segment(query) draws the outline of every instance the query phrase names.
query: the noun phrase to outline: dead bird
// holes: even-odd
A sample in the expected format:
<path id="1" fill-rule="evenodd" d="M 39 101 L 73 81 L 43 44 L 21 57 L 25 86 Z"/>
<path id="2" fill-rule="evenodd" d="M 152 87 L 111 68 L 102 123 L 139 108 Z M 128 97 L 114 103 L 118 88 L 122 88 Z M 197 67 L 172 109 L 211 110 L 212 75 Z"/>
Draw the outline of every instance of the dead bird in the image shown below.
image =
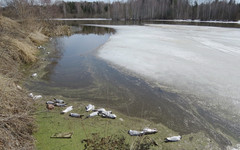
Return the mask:
<path id="1" fill-rule="evenodd" d="M 140 136 L 144 135 L 144 132 L 143 131 L 129 130 L 128 133 L 129 135 L 134 136 Z"/>
<path id="2" fill-rule="evenodd" d="M 146 127 L 146 128 L 143 129 L 143 131 L 145 135 L 150 134 L 154 134 L 158 132 L 157 129 L 151 129 Z"/>
<path id="3" fill-rule="evenodd" d="M 92 111 L 97 111 L 98 112 L 103 111 L 107 111 L 103 108 L 98 108 L 100 109 L 95 109 Z"/>
<path id="4" fill-rule="evenodd" d="M 54 102 L 57 103 L 64 103 L 64 100 L 54 98 Z"/>
<path id="5" fill-rule="evenodd" d="M 76 113 L 70 113 L 69 116 L 77 118 L 81 118 L 85 115 L 83 115 Z"/>
<path id="6" fill-rule="evenodd" d="M 68 105 L 61 103 L 55 103 L 54 105 L 58 107 L 66 107 Z"/>
<path id="7" fill-rule="evenodd" d="M 47 101 L 46 104 L 54 104 L 52 105 L 56 104 L 52 101 Z"/>
<path id="8" fill-rule="evenodd" d="M 108 118 L 115 119 L 116 117 L 116 115 L 111 113 L 113 112 L 111 111 L 99 111 L 99 115 L 103 117 L 104 118 Z"/>
<path id="9" fill-rule="evenodd" d="M 46 48 L 40 45 L 41 46 L 36 47 L 39 49 L 41 49 L 45 50 Z"/>
<path id="10" fill-rule="evenodd" d="M 96 116 L 100 113 L 98 112 L 93 112 L 87 116 L 87 118 Z"/>
<path id="11" fill-rule="evenodd" d="M 89 104 L 89 105 L 85 107 L 85 108 L 87 112 L 95 109 L 95 106 L 91 104 Z"/>
<path id="12" fill-rule="evenodd" d="M 180 141 L 182 137 L 180 135 L 178 136 L 174 136 L 165 138 L 164 141 L 165 142 L 175 142 Z"/>
<path id="13" fill-rule="evenodd" d="M 73 110 L 73 106 L 70 106 L 66 108 L 66 109 L 61 112 L 61 114 L 63 114 L 69 112 Z"/>

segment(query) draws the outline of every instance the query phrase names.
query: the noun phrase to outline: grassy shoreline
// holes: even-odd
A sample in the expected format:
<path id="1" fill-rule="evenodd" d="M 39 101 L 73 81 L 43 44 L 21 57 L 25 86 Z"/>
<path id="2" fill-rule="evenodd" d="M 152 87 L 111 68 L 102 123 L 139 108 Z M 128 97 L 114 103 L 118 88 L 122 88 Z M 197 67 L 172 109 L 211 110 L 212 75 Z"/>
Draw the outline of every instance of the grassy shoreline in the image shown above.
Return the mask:
<path id="1" fill-rule="evenodd" d="M 85 139 L 92 139 L 92 135 L 97 135 L 100 137 L 106 137 L 111 136 L 112 138 L 119 137 L 124 137 L 125 141 L 125 144 L 128 144 L 130 149 L 137 149 L 137 145 L 144 144 L 151 144 L 151 141 L 144 142 L 145 138 L 150 139 L 157 143 L 157 146 L 150 146 L 150 149 L 184 149 L 189 150 L 194 148 L 201 149 L 219 149 L 216 143 L 206 136 L 203 132 L 195 133 L 184 135 L 181 141 L 174 143 L 164 143 L 164 138 L 171 136 L 178 135 L 178 133 L 171 130 L 161 124 L 157 124 L 140 118 L 130 117 L 122 114 L 116 111 L 111 109 L 106 110 L 111 110 L 117 115 L 117 119 L 112 119 L 102 118 L 99 116 L 94 117 L 85 119 L 85 118 L 89 113 L 85 112 L 85 106 L 89 103 L 85 101 L 73 101 L 66 99 L 66 102 L 74 108 L 72 112 L 84 114 L 84 119 L 76 118 L 72 118 L 68 116 L 69 113 L 62 115 L 59 113 L 65 108 L 56 108 L 52 111 L 48 112 L 45 107 L 44 100 L 39 100 L 35 105 L 37 109 L 35 116 L 38 126 L 38 130 L 33 134 L 36 139 L 36 145 L 37 149 L 62 149 L 66 150 L 71 149 L 84 149 L 84 143 L 81 142 Z M 154 128 L 158 129 L 158 133 L 151 135 L 146 135 L 139 137 L 133 137 L 127 134 L 129 129 L 136 130 L 141 130 L 145 127 Z M 73 132 L 73 135 L 71 139 L 58 139 L 50 138 L 53 134 L 58 133 L 62 133 L 65 132 Z M 43 99 L 52 99 L 52 96 L 48 96 Z M 107 147 L 109 145 L 103 145 L 108 149 L 112 149 Z M 102 108 L 99 105 L 98 108 Z M 121 117 L 123 121 L 120 120 Z"/>

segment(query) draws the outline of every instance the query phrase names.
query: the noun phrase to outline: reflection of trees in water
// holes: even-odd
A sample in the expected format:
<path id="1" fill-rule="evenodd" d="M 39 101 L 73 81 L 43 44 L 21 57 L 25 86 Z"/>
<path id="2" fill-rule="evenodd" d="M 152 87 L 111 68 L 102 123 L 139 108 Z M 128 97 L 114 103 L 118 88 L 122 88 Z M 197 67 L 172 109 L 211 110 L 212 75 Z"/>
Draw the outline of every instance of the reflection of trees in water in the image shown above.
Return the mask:
<path id="1" fill-rule="evenodd" d="M 91 34 L 91 33 L 99 35 L 103 35 L 109 33 L 115 33 L 115 30 L 111 28 L 100 27 L 92 26 L 87 26 L 82 24 L 113 24 L 109 22 L 111 21 L 105 20 L 107 21 L 93 21 L 95 20 L 91 21 L 86 20 L 80 21 L 75 20 L 73 21 L 68 21 L 70 20 L 66 21 L 65 20 L 63 21 L 58 21 L 59 24 L 66 24 L 70 26 L 76 27 L 80 27 L 81 29 L 82 30 L 77 30 L 77 33 L 87 34 Z M 107 23 L 108 22 L 110 23 Z"/>
<path id="2" fill-rule="evenodd" d="M 168 24 L 185 25 L 189 25 L 204 26 L 208 26 L 225 27 L 229 27 L 240 28 L 240 24 L 232 23 L 220 23 L 196 22 L 187 22 L 169 21 L 150 21 L 151 20 L 147 21 L 127 20 L 117 20 L 119 21 L 113 20 L 97 20 L 99 21 L 93 20 L 67 20 L 62 21 L 58 21 L 59 24 L 63 24 L 78 27 L 82 26 L 84 24 L 90 24 L 107 25 L 136 25 L 153 24 Z"/>
<path id="3" fill-rule="evenodd" d="M 58 38 L 53 39 L 51 43 L 50 44 L 51 49 L 52 49 L 51 53 L 51 57 L 49 57 L 50 64 L 45 68 L 46 73 L 47 72 L 44 76 L 43 79 L 47 81 L 50 81 L 51 76 L 55 74 L 56 73 L 54 68 L 56 67 L 63 56 L 64 50 L 65 52 L 64 46 L 65 48 L 64 43 L 65 43 L 64 40 L 66 40 L 62 37 L 58 37 Z M 98 27 L 90 26 L 78 26 L 80 27 L 80 31 L 78 28 L 75 33 L 78 33 L 83 35 L 92 34 L 102 35 L 107 34 L 115 33 L 115 30 L 111 28 Z"/>
<path id="4" fill-rule="evenodd" d="M 82 31 L 81 29 L 80 33 L 85 34 L 89 34 L 93 33 L 99 35 L 103 35 L 109 33 L 107 34 L 111 33 L 115 33 L 115 30 L 111 28 L 98 27 L 90 26 L 82 26 Z"/>
<path id="5" fill-rule="evenodd" d="M 57 65 L 60 59 L 62 58 L 64 50 L 64 44 L 63 46 L 64 42 L 61 40 L 65 40 L 62 38 L 55 38 L 57 39 L 53 39 L 50 45 L 52 46 L 50 46 L 52 50 L 51 54 L 52 53 L 50 58 L 49 59 L 51 63 L 45 68 L 45 72 L 46 70 L 47 72 L 43 77 L 44 80 L 49 81 L 51 76 L 51 75 L 55 73 L 54 70 L 54 69 Z"/>

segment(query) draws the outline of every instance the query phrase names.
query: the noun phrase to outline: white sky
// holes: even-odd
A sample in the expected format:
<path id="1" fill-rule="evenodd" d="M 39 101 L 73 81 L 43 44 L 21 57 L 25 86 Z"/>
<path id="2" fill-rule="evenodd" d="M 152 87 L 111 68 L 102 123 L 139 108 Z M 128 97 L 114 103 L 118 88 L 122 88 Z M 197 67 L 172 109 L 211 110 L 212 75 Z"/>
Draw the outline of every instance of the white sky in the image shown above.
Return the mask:
<path id="1" fill-rule="evenodd" d="M 118 1 L 128 1 L 126 0 L 62 0 L 66 2 L 76 1 L 74 2 L 86 1 L 90 2 L 97 1 L 102 1 L 107 2 L 111 1 L 109 2 Z M 197 0 L 199 3 L 205 1 L 213 1 L 211 0 Z M 0 0 L 0 4 L 4 2 L 5 1 L 7 0 Z M 54 1 L 63 1 L 61 0 L 51 0 Z M 240 0 L 234 0 L 239 3 L 240 1 Z M 191 0 L 194 1 L 196 0 Z"/>
<path id="2" fill-rule="evenodd" d="M 123 1 L 121 0 L 63 0 L 66 2 L 77 1 L 75 2 L 84 1 L 92 2 L 95 1 L 101 1 L 107 2 L 111 1 L 109 2 L 116 1 Z M 127 0 L 122 0 L 125 1 Z"/>
<path id="3" fill-rule="evenodd" d="M 115 1 L 128 1 L 126 0 L 63 0 L 66 2 L 77 1 L 75 2 L 83 1 L 87 1 L 91 2 L 96 1 L 103 1 L 105 2 L 112 1 L 110 2 Z M 197 1 L 200 3 L 200 2 L 209 1 L 214 1 L 212 0 L 196 0 Z M 240 1 L 240 0 L 234 0 L 239 3 Z M 196 1 L 194 0 L 192 0 L 192 1 Z"/>

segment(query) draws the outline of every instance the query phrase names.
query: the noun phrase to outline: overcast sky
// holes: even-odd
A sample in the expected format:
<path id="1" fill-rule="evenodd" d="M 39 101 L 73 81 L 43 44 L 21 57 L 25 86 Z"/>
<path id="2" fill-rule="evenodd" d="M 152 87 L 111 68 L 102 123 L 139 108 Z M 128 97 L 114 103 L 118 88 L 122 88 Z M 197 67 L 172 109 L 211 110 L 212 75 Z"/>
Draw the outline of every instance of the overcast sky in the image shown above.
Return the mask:
<path id="1" fill-rule="evenodd" d="M 67 2 L 71 2 L 72 1 L 76 2 L 85 1 L 91 2 L 96 1 L 102 1 L 107 2 L 111 1 L 109 2 L 118 1 L 128 1 L 126 0 L 64 0 L 63 1 Z M 200 3 L 200 2 L 207 1 L 215 1 L 213 0 L 196 0 L 197 1 Z M 0 0 L 0 4 L 5 1 L 7 0 Z M 240 0 L 235 0 L 238 4 L 240 1 Z M 61 1 L 63 0 L 52 0 L 53 1 Z M 192 0 L 192 1 L 196 1 L 194 0 Z"/>
<path id="2" fill-rule="evenodd" d="M 106 1 L 104 2 L 112 1 L 110 2 L 115 1 L 128 1 L 126 0 L 63 0 L 67 2 L 74 1 L 79 1 L 77 2 L 82 1 L 87 1 L 91 2 L 96 1 Z M 212 0 L 197 0 L 198 2 L 209 1 L 214 1 Z M 240 0 L 235 0 L 236 2 L 240 2 Z M 191 0 L 194 1 L 196 0 Z"/>
<path id="3" fill-rule="evenodd" d="M 110 2 L 115 1 L 120 1 L 118 0 L 63 0 L 67 2 L 68 1 L 79 1 L 77 2 L 82 1 L 87 1 L 91 2 L 96 1 L 103 1 L 105 2 L 112 1 Z M 127 0 L 123 0 L 125 1 Z"/>

